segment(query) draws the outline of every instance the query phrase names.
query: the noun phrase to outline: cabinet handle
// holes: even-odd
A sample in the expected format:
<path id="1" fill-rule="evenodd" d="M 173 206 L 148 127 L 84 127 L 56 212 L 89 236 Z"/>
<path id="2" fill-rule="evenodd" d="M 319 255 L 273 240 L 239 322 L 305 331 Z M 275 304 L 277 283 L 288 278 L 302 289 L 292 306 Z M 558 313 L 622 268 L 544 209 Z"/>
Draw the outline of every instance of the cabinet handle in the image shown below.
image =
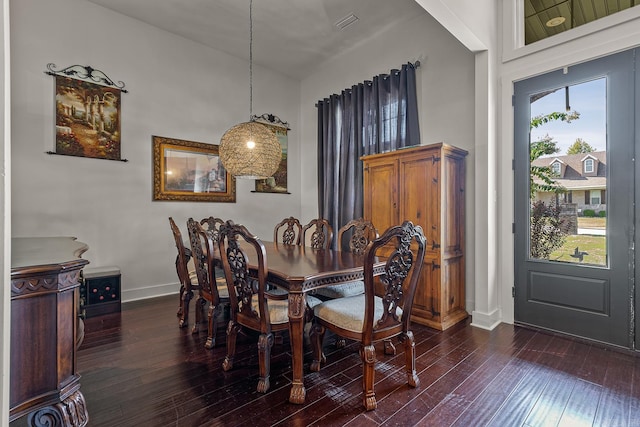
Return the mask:
<path id="1" fill-rule="evenodd" d="M 433 250 L 438 249 L 442 246 L 434 241 L 432 241 L 432 248 Z"/>
<path id="2" fill-rule="evenodd" d="M 435 262 L 436 261 L 432 262 L 432 270 L 435 270 L 440 268 L 441 267 L 440 265 L 435 263 Z"/>

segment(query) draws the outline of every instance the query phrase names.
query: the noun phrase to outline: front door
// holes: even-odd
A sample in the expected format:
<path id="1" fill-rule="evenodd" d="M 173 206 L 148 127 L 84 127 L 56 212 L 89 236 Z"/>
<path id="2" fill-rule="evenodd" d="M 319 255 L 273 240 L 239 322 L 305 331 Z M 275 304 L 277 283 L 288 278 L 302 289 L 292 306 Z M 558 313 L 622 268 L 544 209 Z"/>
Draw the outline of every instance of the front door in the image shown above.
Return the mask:
<path id="1" fill-rule="evenodd" d="M 514 109 L 515 177 L 515 322 L 634 349 L 634 266 L 635 144 L 636 100 L 635 51 L 631 50 L 515 83 Z"/>

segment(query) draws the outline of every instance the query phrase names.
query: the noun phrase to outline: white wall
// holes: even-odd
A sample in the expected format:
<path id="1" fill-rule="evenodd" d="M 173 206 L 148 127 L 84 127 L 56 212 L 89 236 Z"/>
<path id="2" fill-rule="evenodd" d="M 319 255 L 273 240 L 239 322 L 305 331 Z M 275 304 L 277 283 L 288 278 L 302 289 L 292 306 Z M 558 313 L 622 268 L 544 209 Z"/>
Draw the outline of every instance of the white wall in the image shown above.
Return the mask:
<path id="1" fill-rule="evenodd" d="M 317 217 L 317 111 L 314 105 L 317 101 L 381 73 L 386 73 L 408 61 L 420 60 L 421 65 L 417 70 L 418 96 L 421 138 L 421 144 L 444 142 L 467 150 L 471 153 L 466 160 L 468 189 L 473 189 L 474 163 L 474 55 L 461 44 L 426 12 L 392 29 L 348 50 L 317 67 L 311 75 L 303 79 L 301 92 L 302 154 L 302 218 Z M 474 247 L 474 206 L 473 191 L 467 191 L 466 227 L 467 309 L 473 309 L 474 276 L 473 271 Z"/>
<path id="2" fill-rule="evenodd" d="M 237 203 L 152 202 L 152 135 L 216 144 L 225 130 L 249 117 L 248 62 L 179 37 L 85 1 L 73 0 L 12 0 L 11 4 L 12 102 L 13 236 L 73 235 L 91 247 L 83 257 L 91 261 L 90 266 L 118 265 L 122 273 L 123 299 L 128 300 L 177 291 L 177 278 L 174 266 L 175 250 L 167 218 L 172 215 L 186 234 L 185 220 L 190 216 L 199 219 L 209 215 L 234 219 L 265 239 L 271 239 L 274 223 L 287 215 L 300 216 L 300 164 L 299 81 L 254 65 L 254 114 L 273 113 L 292 124 L 289 139 L 289 195 L 251 193 L 255 182 L 239 180 L 237 184 Z M 60 68 L 76 64 L 89 65 L 105 72 L 111 79 L 124 81 L 129 92 L 122 94 L 122 156 L 127 162 L 49 155 L 44 152 L 54 149 L 54 78 L 43 73 L 50 61 Z"/>

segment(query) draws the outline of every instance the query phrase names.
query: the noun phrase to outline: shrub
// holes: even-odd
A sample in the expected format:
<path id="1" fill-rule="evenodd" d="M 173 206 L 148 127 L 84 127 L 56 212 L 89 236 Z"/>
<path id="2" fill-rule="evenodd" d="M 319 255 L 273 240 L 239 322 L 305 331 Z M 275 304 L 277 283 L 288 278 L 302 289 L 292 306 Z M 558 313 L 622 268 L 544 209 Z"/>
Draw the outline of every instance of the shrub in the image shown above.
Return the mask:
<path id="1" fill-rule="evenodd" d="M 563 246 L 567 232 L 567 226 L 560 218 L 561 208 L 553 203 L 547 205 L 542 201 L 537 201 L 532 204 L 530 230 L 531 235 L 530 246 L 530 254 L 532 258 L 541 259 L 549 259 L 551 253 L 555 250 Z"/>
<path id="2" fill-rule="evenodd" d="M 603 217 L 603 218 L 607 216 L 606 213 L 606 212 L 607 211 L 603 210 L 599 212 L 598 215 L 599 217 Z"/>
<path id="3" fill-rule="evenodd" d="M 583 214 L 586 217 L 595 217 L 596 215 L 595 210 L 591 209 L 584 209 Z"/>

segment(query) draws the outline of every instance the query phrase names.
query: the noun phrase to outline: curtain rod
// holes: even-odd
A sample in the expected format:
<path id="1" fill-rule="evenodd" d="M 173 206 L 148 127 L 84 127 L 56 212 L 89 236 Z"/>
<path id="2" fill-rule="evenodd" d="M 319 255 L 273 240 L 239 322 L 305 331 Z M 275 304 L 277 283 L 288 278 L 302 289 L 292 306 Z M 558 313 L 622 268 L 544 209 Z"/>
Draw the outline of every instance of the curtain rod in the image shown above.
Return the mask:
<path id="1" fill-rule="evenodd" d="M 406 64 L 410 65 L 415 69 L 420 67 L 421 65 L 421 64 L 420 60 L 417 60 L 413 63 L 412 64 L 409 60 Z M 314 106 L 317 108 L 318 107 L 318 103 L 317 102 Z M 403 65 L 405 65 L 404 63 Z"/>

